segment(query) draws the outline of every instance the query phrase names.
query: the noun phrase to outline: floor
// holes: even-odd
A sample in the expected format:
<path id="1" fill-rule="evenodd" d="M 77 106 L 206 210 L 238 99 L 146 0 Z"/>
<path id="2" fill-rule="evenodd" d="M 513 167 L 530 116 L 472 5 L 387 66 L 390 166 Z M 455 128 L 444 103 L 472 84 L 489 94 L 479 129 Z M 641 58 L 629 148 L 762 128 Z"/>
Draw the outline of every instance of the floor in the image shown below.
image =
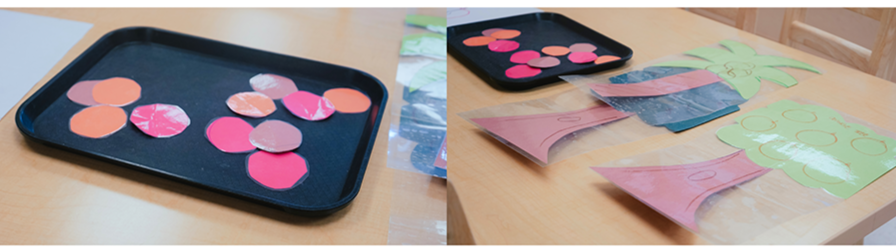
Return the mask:
<path id="1" fill-rule="evenodd" d="M 896 218 L 889 221 L 868 235 L 864 239 L 864 245 L 896 245 Z"/>

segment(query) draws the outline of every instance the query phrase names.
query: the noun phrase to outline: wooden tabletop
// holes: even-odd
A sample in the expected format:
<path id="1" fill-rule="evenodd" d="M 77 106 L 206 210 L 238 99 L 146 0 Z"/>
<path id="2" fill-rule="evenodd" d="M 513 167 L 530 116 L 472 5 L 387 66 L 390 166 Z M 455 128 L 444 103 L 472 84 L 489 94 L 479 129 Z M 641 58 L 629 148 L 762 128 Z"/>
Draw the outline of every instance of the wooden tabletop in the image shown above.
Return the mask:
<path id="1" fill-rule="evenodd" d="M 765 101 L 746 107 L 741 111 L 679 134 L 670 133 L 631 143 L 595 150 L 543 168 L 490 137 L 460 117 L 456 113 L 501 104 L 548 97 L 575 88 L 570 84 L 562 83 L 528 92 L 502 92 L 493 89 L 453 58 L 449 58 L 448 142 L 451 159 L 449 179 L 453 186 L 449 191 L 449 212 L 452 222 L 459 213 L 466 221 L 449 225 L 466 225 L 450 228 L 455 235 L 469 234 L 477 244 L 703 244 L 707 242 L 615 187 L 587 167 L 684 143 L 732 121 L 738 115 L 792 96 L 799 96 L 854 116 L 888 130 L 896 131 L 896 84 L 820 58 L 679 9 L 542 9 L 562 14 L 632 48 L 634 55 L 627 67 L 738 36 L 747 41 L 775 49 L 788 56 L 826 70 L 825 74 L 808 79 L 793 87 L 768 94 Z M 762 234 L 750 243 L 767 244 L 799 244 L 854 243 L 896 214 L 896 172 L 885 175 L 846 201 L 787 222 Z M 603 74 L 618 74 L 618 69 Z M 469 227 L 469 232 L 454 231 Z"/>
<path id="2" fill-rule="evenodd" d="M 18 105 L 0 120 L 0 244 L 366 244 L 386 244 L 389 234 L 394 182 L 399 178 L 411 184 L 410 177 L 386 166 L 390 112 L 385 113 L 359 194 L 349 206 L 339 212 L 323 218 L 306 218 L 288 215 L 279 210 L 153 176 L 71 153 L 28 142 L 17 129 L 13 117 Z M 30 92 L 28 97 L 107 32 L 127 26 L 151 26 L 254 48 L 355 68 L 377 77 L 392 91 L 398 62 L 406 9 L 81 9 L 10 9 L 15 11 L 91 23 L 93 27 Z M 446 182 L 432 181 L 429 199 L 401 204 L 425 208 L 445 202 Z M 426 183 L 432 177 L 417 175 Z M 444 209 L 433 209 L 433 213 L 445 213 Z"/>

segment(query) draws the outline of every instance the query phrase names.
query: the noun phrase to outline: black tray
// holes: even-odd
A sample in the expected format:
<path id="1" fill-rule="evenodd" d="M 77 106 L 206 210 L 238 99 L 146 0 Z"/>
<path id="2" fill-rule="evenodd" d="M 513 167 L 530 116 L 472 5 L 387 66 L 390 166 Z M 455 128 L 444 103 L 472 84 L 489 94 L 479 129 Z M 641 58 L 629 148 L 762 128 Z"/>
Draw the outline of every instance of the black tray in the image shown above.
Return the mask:
<path id="1" fill-rule="evenodd" d="M 633 53 L 630 48 L 607 37 L 560 14 L 544 12 L 527 14 L 455 26 L 448 29 L 448 52 L 479 77 L 496 89 L 516 91 L 529 89 L 559 81 L 559 75 L 582 74 L 587 74 L 623 66 L 631 57 Z M 534 50 L 540 52 L 543 47 L 552 45 L 567 46 L 582 42 L 593 44 L 599 48 L 594 52 L 599 55 L 616 55 L 622 59 L 616 61 L 597 65 L 592 63 L 578 64 L 570 62 L 565 56 L 559 57 L 561 64 L 553 68 L 543 69 L 542 73 L 533 77 L 516 79 L 509 78 L 505 74 L 505 70 L 518 64 L 509 61 L 510 57 L 514 52 L 524 50 Z M 487 46 L 469 47 L 463 44 L 464 40 L 471 37 L 482 36 L 481 31 L 492 28 L 514 29 L 521 31 L 521 35 L 510 40 L 517 41 L 521 45 L 516 51 L 498 53 L 490 51 Z"/>
<path id="2" fill-rule="evenodd" d="M 170 178 L 283 209 L 292 214 L 315 216 L 330 214 L 348 205 L 359 191 L 387 100 L 387 91 L 381 82 L 369 74 L 353 69 L 305 59 L 262 51 L 174 32 L 149 27 L 129 27 L 110 32 L 100 39 L 22 104 L 16 115 L 17 126 L 26 137 L 48 145 Z M 85 107 L 66 98 L 67 90 L 78 81 L 110 78 L 116 76 L 132 78 L 142 86 L 142 95 L 137 102 L 123 107 L 129 115 L 136 106 L 154 103 L 174 104 L 183 108 L 191 118 L 191 125 L 182 133 L 171 138 L 159 139 L 147 136 L 129 122 L 125 128 L 106 138 L 91 139 L 75 135 L 68 127 L 68 119 Z M 309 174 L 302 184 L 290 190 L 276 191 L 265 188 L 249 178 L 245 164 L 250 153 L 231 154 L 219 151 L 205 138 L 205 128 L 213 119 L 222 116 L 237 116 L 255 126 L 268 119 L 277 119 L 291 123 L 303 132 L 303 143 L 295 152 L 303 156 L 309 164 Z M 338 87 L 353 88 L 367 94 L 373 103 L 368 111 L 360 114 L 335 114 L 323 121 L 311 122 L 295 117 L 277 100 L 277 112 L 263 118 L 252 118 L 240 116 L 230 111 L 224 103 L 231 94 L 252 90 L 248 80 L 258 73 L 273 73 L 292 79 L 299 89 L 322 95 L 325 90 Z"/>

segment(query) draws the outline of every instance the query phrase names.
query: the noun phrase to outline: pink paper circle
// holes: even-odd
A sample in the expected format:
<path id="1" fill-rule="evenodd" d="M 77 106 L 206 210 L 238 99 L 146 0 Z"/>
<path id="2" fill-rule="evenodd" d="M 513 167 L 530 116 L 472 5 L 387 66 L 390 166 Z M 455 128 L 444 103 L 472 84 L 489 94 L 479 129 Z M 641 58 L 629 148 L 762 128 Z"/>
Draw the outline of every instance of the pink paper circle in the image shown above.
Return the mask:
<path id="1" fill-rule="evenodd" d="M 510 78 L 515 79 L 530 77 L 540 74 L 542 70 L 540 69 L 531 67 L 527 65 L 517 65 L 510 68 L 505 71 L 506 76 Z"/>
<path id="2" fill-rule="evenodd" d="M 206 136 L 208 139 L 215 147 L 224 152 L 231 153 L 240 153 L 249 151 L 255 149 L 255 146 L 250 143 L 249 135 L 253 129 L 252 125 L 237 117 L 221 117 L 211 122 L 206 130 Z"/>
<path id="3" fill-rule="evenodd" d="M 496 40 L 494 41 L 493 41 L 488 44 L 488 48 L 492 51 L 497 52 L 507 52 L 515 50 L 521 46 L 517 42 L 509 40 Z"/>
<path id="4" fill-rule="evenodd" d="M 597 55 L 591 52 L 573 52 L 568 55 L 568 58 L 571 62 L 576 63 L 588 63 L 592 62 L 597 59 Z"/>
<path id="5" fill-rule="evenodd" d="M 129 120 L 143 132 L 155 138 L 168 138 L 182 133 L 191 123 L 190 119 L 183 109 L 176 105 L 160 104 L 153 104 L 136 107 L 132 112 Z"/>
<path id="6" fill-rule="evenodd" d="M 260 149 L 268 152 L 277 153 L 291 151 L 297 148 L 301 145 L 303 138 L 301 131 L 292 125 L 286 122 L 278 120 L 268 120 L 255 127 L 249 134 L 249 140 L 251 144 Z"/>
<path id="7" fill-rule="evenodd" d="M 247 160 L 247 172 L 250 178 L 265 187 L 276 190 L 284 190 L 293 188 L 303 182 L 308 173 L 307 161 L 299 155 L 292 152 L 281 153 L 277 154 L 263 151 L 257 151 L 249 156 Z"/>
<path id="8" fill-rule="evenodd" d="M 527 64 L 528 65 L 532 67 L 539 68 L 549 68 L 554 67 L 560 64 L 561 63 L 559 59 L 555 57 L 550 56 L 546 56 L 544 57 L 536 58 L 528 61 Z"/>
<path id="9" fill-rule="evenodd" d="M 492 29 L 487 29 L 483 31 L 482 32 L 483 36 L 489 36 L 493 33 L 498 31 L 505 30 L 501 28 L 490 28 Z"/>
<path id="10" fill-rule="evenodd" d="M 569 50 L 572 52 L 592 52 L 594 51 L 598 48 L 592 44 L 588 43 L 577 43 L 570 46 L 569 45 Z"/>
<path id="11" fill-rule="evenodd" d="M 298 90 L 295 84 L 291 79 L 281 76 L 273 74 L 258 74 L 249 80 L 252 89 L 265 95 L 275 100 L 281 98 Z"/>
<path id="12" fill-rule="evenodd" d="M 325 119 L 332 115 L 336 110 L 332 102 L 325 98 L 306 91 L 297 91 L 283 98 L 282 102 L 287 109 L 294 115 L 306 120 L 312 121 L 316 121 Z"/>
<path id="13" fill-rule="evenodd" d="M 98 105 L 99 103 L 94 100 L 92 92 L 94 86 L 102 80 L 89 80 L 87 81 L 82 81 L 78 82 L 71 87 L 67 93 L 67 97 L 72 101 L 79 104 L 83 105 L 88 106 Z"/>
<path id="14" fill-rule="evenodd" d="M 510 58 L 510 62 L 517 63 L 521 64 L 526 63 L 530 60 L 537 58 L 538 58 L 542 55 L 538 52 L 533 50 L 522 50 L 524 51 L 519 51 L 514 53 Z"/>

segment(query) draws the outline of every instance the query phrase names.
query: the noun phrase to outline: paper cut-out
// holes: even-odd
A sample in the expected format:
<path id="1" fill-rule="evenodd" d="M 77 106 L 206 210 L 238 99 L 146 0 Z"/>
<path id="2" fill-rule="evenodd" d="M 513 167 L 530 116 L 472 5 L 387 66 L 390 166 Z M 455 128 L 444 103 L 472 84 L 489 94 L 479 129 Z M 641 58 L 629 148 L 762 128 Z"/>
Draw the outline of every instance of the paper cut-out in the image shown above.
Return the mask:
<path id="1" fill-rule="evenodd" d="M 253 129 L 252 125 L 237 117 L 220 117 L 211 122 L 206 129 L 206 136 L 210 143 L 221 151 L 228 153 L 241 153 L 250 151 L 256 148 L 249 140 L 249 135 Z"/>
<path id="2" fill-rule="evenodd" d="M 447 79 L 447 61 L 436 61 L 425 66 L 417 71 L 414 75 L 410 81 L 409 86 L 409 91 L 413 92 L 422 87 L 428 84 L 442 80 Z"/>
<path id="3" fill-rule="evenodd" d="M 548 55 L 555 56 L 562 56 L 567 54 L 571 51 L 567 48 L 562 46 L 547 46 L 543 48 L 542 47 L 542 52 Z"/>
<path id="4" fill-rule="evenodd" d="M 273 153 L 279 153 L 293 150 L 297 148 L 301 145 L 303 138 L 301 131 L 294 126 L 286 122 L 278 120 L 268 120 L 256 126 L 249 134 L 249 141 L 256 147 L 262 150 Z"/>
<path id="5" fill-rule="evenodd" d="M 523 64 L 528 62 L 533 59 L 541 57 L 541 55 L 539 52 L 532 50 L 522 50 L 524 51 L 519 51 L 514 53 L 510 58 L 510 62 L 516 63 Z"/>
<path id="6" fill-rule="evenodd" d="M 507 29 L 503 30 L 492 32 L 489 36 L 499 39 L 512 39 L 520 35 L 522 33 L 521 32 L 517 30 Z"/>
<path id="7" fill-rule="evenodd" d="M 440 58 L 446 57 L 447 41 L 447 36 L 441 34 L 429 33 L 418 33 L 416 34 L 405 35 L 402 39 L 402 43 L 400 51 L 400 55 L 407 56 L 414 56 L 418 55 L 427 56 L 432 56 Z M 486 45 L 488 42 L 484 43 L 476 46 Z M 467 45 L 471 47 L 475 45 Z"/>
<path id="8" fill-rule="evenodd" d="M 667 129 L 673 132 L 680 132 L 697 126 L 721 117 L 731 113 L 736 112 L 740 110 L 738 106 L 733 105 L 704 116 L 697 117 L 679 122 L 663 124 Z"/>
<path id="9" fill-rule="evenodd" d="M 518 49 L 520 45 L 517 42 L 509 40 L 497 40 L 489 43 L 488 46 L 489 49 L 494 52 L 507 52 L 512 51 Z"/>
<path id="10" fill-rule="evenodd" d="M 294 115 L 300 118 L 311 121 L 316 121 L 325 119 L 331 116 L 336 110 L 334 105 L 328 99 L 306 91 L 297 91 L 285 97 L 281 100 L 284 106 Z"/>
<path id="11" fill-rule="evenodd" d="M 695 70 L 688 72 L 636 83 L 624 84 L 588 84 L 591 89 L 603 97 L 624 97 L 647 96 L 656 96 L 669 94 L 699 87 L 721 81 L 722 79 L 712 72 L 704 70 Z"/>
<path id="12" fill-rule="evenodd" d="M 127 114 L 122 108 L 105 105 L 97 105 L 83 109 L 71 117 L 69 124 L 72 132 L 81 136 L 95 139 L 107 137 L 125 127 L 127 120 Z"/>
<path id="13" fill-rule="evenodd" d="M 582 129 L 618 120 L 629 116 L 628 114 L 620 112 L 607 105 L 600 105 L 574 111 L 555 113 L 532 115 L 513 116 L 482 118 L 470 119 L 489 132 L 511 143 L 544 163 L 548 163 L 548 152 L 551 145 L 566 135 Z"/>
<path id="14" fill-rule="evenodd" d="M 791 178 L 805 186 L 813 188 L 821 188 L 838 197 L 848 198 L 896 166 L 896 140 L 879 135 L 862 125 L 845 122 L 840 114 L 829 108 L 812 105 L 802 105 L 790 100 L 782 100 L 766 107 L 755 110 L 735 118 L 738 124 L 724 127 L 717 132 L 718 138 L 724 142 L 736 147 L 745 149 L 748 157 L 760 166 L 784 170 Z"/>
<path id="15" fill-rule="evenodd" d="M 570 46 L 569 45 L 569 50 L 572 52 L 592 52 L 594 51 L 598 48 L 592 44 L 588 43 L 577 43 Z"/>
<path id="16" fill-rule="evenodd" d="M 618 60 L 622 59 L 621 58 L 616 56 L 608 55 L 603 55 L 605 56 L 600 56 L 593 62 L 596 64 L 601 64 Z"/>
<path id="17" fill-rule="evenodd" d="M 590 63 L 598 58 L 599 57 L 595 54 L 591 52 L 571 52 L 567 57 L 571 62 L 576 63 L 582 64 L 583 63 Z"/>
<path id="18" fill-rule="evenodd" d="M 493 33 L 494 33 L 498 31 L 505 30 L 502 28 L 489 28 L 491 29 L 487 29 L 483 31 L 482 30 L 482 35 L 485 36 L 489 36 Z"/>
<path id="19" fill-rule="evenodd" d="M 597 96 L 620 111 L 636 113 L 641 120 L 650 125 L 657 126 L 671 123 L 675 123 L 706 116 L 723 109 L 746 102 L 737 92 L 723 82 L 714 83 L 665 95 L 644 97 L 607 97 Z M 615 76 L 609 79 L 612 83 L 619 84 L 637 83 L 693 71 L 695 69 L 667 67 L 648 67 L 638 71 L 633 71 Z"/>
<path id="20" fill-rule="evenodd" d="M 99 103 L 94 100 L 92 91 L 94 86 L 102 80 L 89 80 L 87 81 L 82 81 L 78 82 L 71 87 L 67 93 L 67 97 L 72 101 L 79 104 L 83 105 L 88 106 L 98 105 Z"/>
<path id="21" fill-rule="evenodd" d="M 296 153 L 290 152 L 276 154 L 263 151 L 257 151 L 249 156 L 247 160 L 247 171 L 250 178 L 262 186 L 278 191 L 291 189 L 302 183 L 308 177 L 308 164 L 306 160 Z"/>
<path id="22" fill-rule="evenodd" d="M 332 102 L 337 112 L 344 113 L 361 113 L 367 111 L 371 105 L 371 101 L 365 94 L 353 89 L 345 88 L 335 88 L 326 91 L 323 96 Z"/>
<path id="23" fill-rule="evenodd" d="M 664 62 L 653 65 L 654 66 L 705 69 L 716 73 L 739 92 L 744 99 L 748 99 L 757 93 L 760 88 L 760 79 L 767 79 L 788 88 L 798 83 L 792 76 L 774 67 L 788 67 L 797 68 L 821 74 L 818 70 L 810 65 L 797 60 L 783 57 L 767 55 L 758 55 L 754 49 L 744 44 L 730 40 L 725 40 L 718 42 L 729 50 L 703 47 L 684 52 L 684 54 L 704 59 L 709 61 L 688 60 Z"/>
<path id="24" fill-rule="evenodd" d="M 252 89 L 265 95 L 275 100 L 279 99 L 298 90 L 295 84 L 291 79 L 281 76 L 273 74 L 259 74 L 252 77 L 249 81 Z"/>
<path id="25" fill-rule="evenodd" d="M 498 40 L 494 38 L 487 36 L 478 36 L 476 37 L 471 37 L 464 40 L 463 43 L 467 46 L 473 47 L 478 46 L 483 46 L 487 45 L 492 42 Z"/>
<path id="26" fill-rule="evenodd" d="M 528 65 L 517 65 L 510 68 L 505 71 L 505 75 L 510 78 L 515 79 L 530 77 L 540 74 L 542 72 L 541 69 L 532 67 Z"/>
<path id="27" fill-rule="evenodd" d="M 138 100 L 141 95 L 141 87 L 138 83 L 131 79 L 120 77 L 113 77 L 96 83 L 92 90 L 93 99 L 98 103 L 114 106 L 126 106 Z"/>
<path id="28" fill-rule="evenodd" d="M 406 15 L 405 22 L 412 25 L 423 27 L 429 30 L 440 33 L 445 34 L 447 33 L 447 19 L 442 17 L 431 16 L 425 15 Z"/>
<path id="29" fill-rule="evenodd" d="M 447 149 L 446 145 L 447 135 L 443 140 L 439 149 L 435 160 L 433 164 L 435 166 L 439 168 L 446 169 L 447 167 Z"/>
<path id="30" fill-rule="evenodd" d="M 160 104 L 153 104 L 136 107 L 132 112 L 129 120 L 143 132 L 148 135 L 157 138 L 168 138 L 179 134 L 185 130 L 191 123 L 190 118 L 183 109 L 176 105 Z"/>
<path id="31" fill-rule="evenodd" d="M 561 62 L 558 58 L 550 56 L 547 56 L 543 57 L 532 59 L 527 62 L 527 65 L 538 68 L 549 68 L 554 67 L 560 64 Z"/>
<path id="32" fill-rule="evenodd" d="M 238 114 L 250 117 L 257 118 L 264 117 L 276 111 L 276 106 L 273 100 L 268 96 L 258 92 L 242 92 L 233 95 L 227 99 L 226 104 L 230 110 Z"/>
<path id="33" fill-rule="evenodd" d="M 712 194 L 763 175 L 772 170 L 757 165 L 747 158 L 745 151 L 741 150 L 733 154 L 708 161 L 688 164 L 665 166 L 628 167 L 609 168 L 603 167 L 591 167 L 605 178 L 646 204 L 695 232 L 699 232 L 695 217 L 695 212 L 703 201 Z"/>

